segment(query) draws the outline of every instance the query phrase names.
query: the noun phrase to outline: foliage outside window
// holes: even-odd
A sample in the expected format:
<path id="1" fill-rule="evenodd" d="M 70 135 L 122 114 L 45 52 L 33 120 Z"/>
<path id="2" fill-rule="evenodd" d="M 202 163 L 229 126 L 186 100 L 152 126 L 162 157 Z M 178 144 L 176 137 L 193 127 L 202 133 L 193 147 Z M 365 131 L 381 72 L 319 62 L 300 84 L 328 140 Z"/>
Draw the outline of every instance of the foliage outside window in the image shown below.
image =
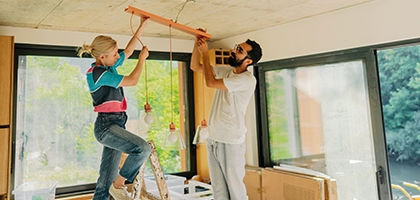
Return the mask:
<path id="1" fill-rule="evenodd" d="M 267 125 L 270 161 L 274 165 L 291 165 L 314 170 L 325 174 L 336 180 L 338 198 L 343 200 L 362 199 L 377 199 L 375 170 L 375 159 L 373 147 L 373 137 L 370 120 L 370 112 L 364 66 L 364 60 L 345 61 L 307 66 L 305 65 L 294 68 L 281 68 L 286 65 L 278 65 L 278 67 L 264 72 L 267 119 Z"/>
<path id="2" fill-rule="evenodd" d="M 95 59 L 89 58 L 81 58 L 42 56 L 19 56 L 19 64 L 17 89 L 16 150 L 14 179 L 16 188 L 23 182 L 57 180 L 59 183 L 58 188 L 63 187 L 95 183 L 98 175 L 102 147 L 96 140 L 93 133 L 94 122 L 96 118 L 86 81 L 85 73 Z M 148 59 L 146 63 L 148 75 L 148 99 L 153 108 L 155 122 L 149 127 L 144 123 L 145 85 L 144 70 L 137 86 L 129 87 L 124 89 L 128 104 L 128 116 L 127 129 L 141 136 L 147 140 L 154 140 L 161 165 L 164 173 L 177 173 L 190 170 L 186 150 L 174 149 L 166 149 L 162 146 L 164 138 L 171 122 L 171 103 L 173 103 L 174 122 L 181 130 L 181 134 L 186 138 L 184 125 L 180 125 L 181 120 L 180 116 L 184 117 L 184 109 L 180 109 L 183 91 L 183 81 L 179 81 L 186 66 L 185 62 L 173 61 L 172 67 L 173 91 L 173 102 L 170 102 L 171 86 L 170 61 Z M 137 59 L 128 59 L 119 69 L 119 73 L 124 74 L 130 73 L 137 63 Z M 148 173 L 151 173 L 148 166 Z"/>
<path id="3" fill-rule="evenodd" d="M 420 159 L 420 89 L 420 45 L 410 46 L 386 49 L 377 51 L 377 59 L 381 90 L 381 96 L 386 139 L 391 182 L 401 187 L 413 196 L 419 194 L 419 191 L 415 188 L 404 186 L 403 182 L 419 185 L 420 179 L 418 175 Z M 407 197 L 400 189 L 393 189 L 392 192 L 393 199 L 403 199 Z"/>
<path id="4" fill-rule="evenodd" d="M 405 47 L 378 51 L 377 56 L 378 56 L 379 74 L 381 86 L 381 93 L 383 110 L 389 153 L 398 161 L 420 162 L 420 97 L 420 46 Z"/>

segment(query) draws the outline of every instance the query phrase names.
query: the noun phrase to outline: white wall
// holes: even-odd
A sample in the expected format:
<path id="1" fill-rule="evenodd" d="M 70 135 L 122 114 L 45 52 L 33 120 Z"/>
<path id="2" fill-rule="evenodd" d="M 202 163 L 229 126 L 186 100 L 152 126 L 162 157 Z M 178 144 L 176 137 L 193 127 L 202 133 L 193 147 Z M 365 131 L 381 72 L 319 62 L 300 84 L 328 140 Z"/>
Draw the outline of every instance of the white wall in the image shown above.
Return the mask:
<path id="1" fill-rule="evenodd" d="M 325 14 L 253 32 L 213 42 L 211 46 L 226 49 L 232 48 L 234 44 L 242 42 L 249 38 L 256 41 L 262 46 L 263 52 L 263 56 L 260 62 L 282 59 L 333 51 L 403 40 L 411 39 L 420 37 L 420 14 L 419 10 L 420 6 L 420 1 L 416 0 L 379 0 Z M 249 131 L 247 134 L 247 152 L 246 161 L 248 165 L 258 165 L 257 151 L 255 125 L 255 115 L 246 114 L 253 119 L 246 120 Z M 247 113 L 255 113 L 255 105 L 250 101 Z"/>
<path id="2" fill-rule="evenodd" d="M 82 45 L 85 41 L 89 45 L 95 37 L 101 33 L 70 32 L 72 31 L 58 31 L 37 29 L 23 28 L 10 27 L 4 26 L 0 26 L 0 35 L 6 35 L 15 36 L 15 43 L 34 44 L 52 45 L 73 46 L 77 47 Z M 150 51 L 163 51 L 168 52 L 170 47 L 169 38 L 162 38 L 140 37 L 141 41 L 148 47 Z M 172 47 L 173 52 L 191 52 L 193 46 L 194 40 L 188 40 L 172 39 Z M 131 36 L 125 35 L 120 35 L 106 34 L 112 37 L 116 40 L 120 49 L 124 49 L 127 43 L 131 38 Z M 140 43 L 137 47 L 138 50 L 142 49 Z"/>
<path id="3" fill-rule="evenodd" d="M 325 14 L 265 29 L 242 35 L 237 36 L 214 42 L 212 46 L 217 46 L 223 48 L 232 48 L 233 44 L 244 41 L 248 38 L 255 40 L 260 43 L 263 49 L 263 57 L 261 61 L 267 61 L 313 54 L 370 45 L 415 38 L 420 37 L 420 14 L 419 10 L 420 6 L 420 1 L 416 0 L 379 0 Z"/>

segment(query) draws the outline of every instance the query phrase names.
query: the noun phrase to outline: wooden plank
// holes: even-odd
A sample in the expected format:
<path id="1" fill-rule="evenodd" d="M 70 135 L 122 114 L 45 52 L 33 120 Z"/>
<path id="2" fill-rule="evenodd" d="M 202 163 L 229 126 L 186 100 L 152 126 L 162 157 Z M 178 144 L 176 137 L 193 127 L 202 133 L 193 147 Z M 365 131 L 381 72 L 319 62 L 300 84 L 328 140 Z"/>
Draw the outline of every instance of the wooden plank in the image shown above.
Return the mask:
<path id="1" fill-rule="evenodd" d="M 3 50 L 0 54 L 0 93 L 2 97 L 0 99 L 0 125 L 10 125 L 11 121 L 11 117 L 10 119 L 12 109 L 11 102 L 13 74 L 13 64 L 14 42 L 14 36 L 0 36 L 0 48 Z"/>
<path id="2" fill-rule="evenodd" d="M 10 174 L 11 152 L 12 117 L 13 99 L 13 76 L 14 44 L 14 36 L 0 36 L 0 47 L 2 51 L 0 54 L 0 93 L 2 97 L 0 99 L 0 126 L 2 127 L 0 130 L 0 199 L 9 199 L 10 195 Z"/>
<path id="3" fill-rule="evenodd" d="M 124 11 L 138 16 L 144 17 L 148 17 L 151 20 L 156 22 L 167 26 L 171 26 L 173 28 L 195 36 L 202 36 L 211 39 L 211 35 L 202 31 L 192 28 L 182 24 L 180 24 L 171 20 L 167 19 L 161 17 L 145 11 L 139 9 L 132 6 L 128 6 Z"/>
<path id="4" fill-rule="evenodd" d="M 91 194 L 86 194 L 73 196 L 67 197 L 56 198 L 56 200 L 91 200 L 93 197 L 93 193 L 89 193 Z"/>
<path id="5" fill-rule="evenodd" d="M 8 180 L 9 170 L 10 168 L 8 164 L 9 158 L 9 129 L 0 129 L 0 179 L 0 195 L 6 195 L 8 192 Z"/>

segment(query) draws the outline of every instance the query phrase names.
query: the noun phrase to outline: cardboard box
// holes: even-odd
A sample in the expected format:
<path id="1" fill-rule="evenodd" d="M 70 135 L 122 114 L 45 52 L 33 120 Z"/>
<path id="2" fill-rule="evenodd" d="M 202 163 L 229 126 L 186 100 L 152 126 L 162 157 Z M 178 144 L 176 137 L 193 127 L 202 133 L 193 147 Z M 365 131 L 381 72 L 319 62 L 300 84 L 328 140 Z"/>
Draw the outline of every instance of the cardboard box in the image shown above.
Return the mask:
<path id="1" fill-rule="evenodd" d="M 243 181 L 246 187 L 247 191 L 247 195 L 249 200 L 261 200 L 262 198 L 261 185 L 261 172 L 262 168 L 249 166 L 246 166 L 245 169 L 246 170 L 245 173 L 246 173 Z"/>
<path id="2" fill-rule="evenodd" d="M 298 174 L 290 173 L 284 173 L 281 171 L 268 168 L 262 170 L 262 199 L 265 200 L 325 200 L 325 181 L 321 178 Z"/>
<path id="3" fill-rule="evenodd" d="M 294 166 L 286 165 L 283 165 L 279 166 L 273 166 L 274 170 L 278 170 L 278 172 L 284 173 L 297 174 L 305 176 L 321 178 L 324 179 L 324 188 L 325 200 L 338 200 L 338 198 L 336 180 L 325 174 L 320 172 L 304 168 Z"/>

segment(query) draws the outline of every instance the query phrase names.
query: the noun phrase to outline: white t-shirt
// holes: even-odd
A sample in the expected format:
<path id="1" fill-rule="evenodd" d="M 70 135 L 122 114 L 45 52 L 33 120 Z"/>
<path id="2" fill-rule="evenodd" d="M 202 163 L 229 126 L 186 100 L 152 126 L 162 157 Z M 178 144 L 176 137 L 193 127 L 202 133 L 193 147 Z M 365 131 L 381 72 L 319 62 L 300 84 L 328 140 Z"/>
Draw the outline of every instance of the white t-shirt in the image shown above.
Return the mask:
<path id="1" fill-rule="evenodd" d="M 224 90 L 216 89 L 212 104 L 210 111 L 208 128 L 209 126 L 210 139 L 221 142 L 231 144 L 239 144 L 245 141 L 245 134 L 247 130 L 245 125 L 244 118 L 249 101 L 253 94 L 256 86 L 256 79 L 250 71 L 246 71 L 239 74 L 234 74 L 233 71 L 234 68 L 229 66 L 219 66 L 213 68 L 216 75 L 216 79 L 223 79 L 224 84 L 228 90 Z"/>

